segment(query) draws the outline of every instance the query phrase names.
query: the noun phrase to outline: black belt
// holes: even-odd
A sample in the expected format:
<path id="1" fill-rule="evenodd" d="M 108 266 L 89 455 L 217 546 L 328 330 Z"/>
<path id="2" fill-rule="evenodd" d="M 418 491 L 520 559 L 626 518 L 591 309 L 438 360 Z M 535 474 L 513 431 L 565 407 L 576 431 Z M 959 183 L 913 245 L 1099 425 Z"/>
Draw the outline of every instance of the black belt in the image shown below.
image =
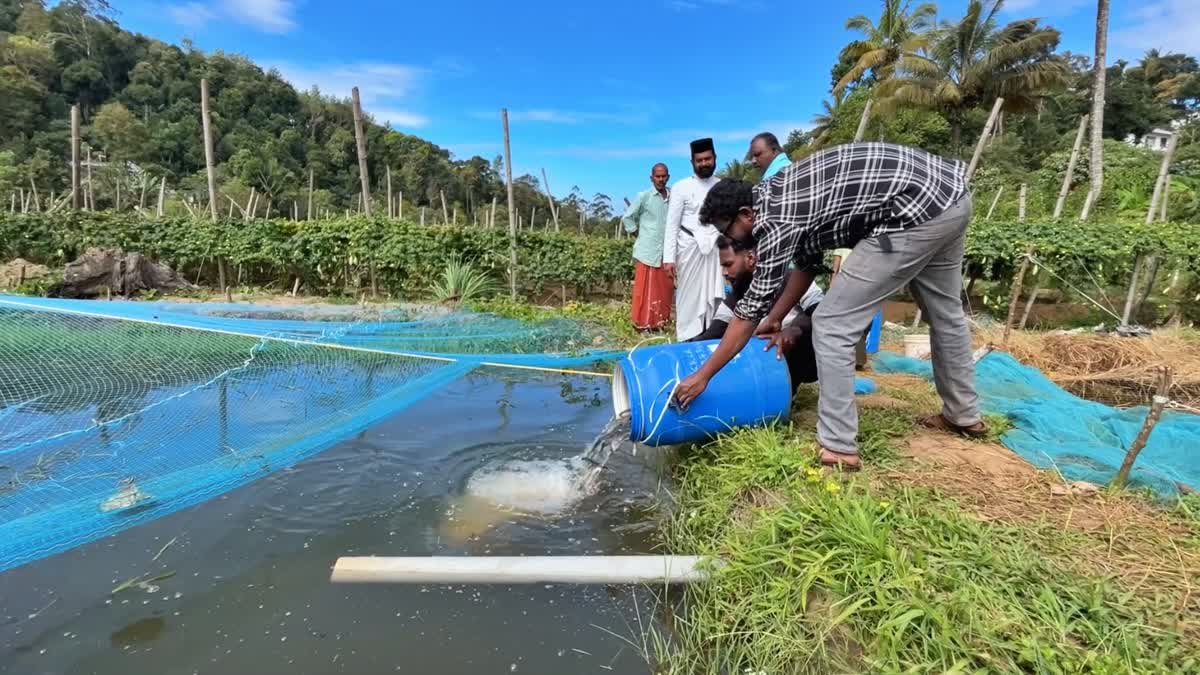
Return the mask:
<path id="1" fill-rule="evenodd" d="M 694 238 L 695 238 L 695 235 L 687 228 L 681 225 L 680 224 L 679 228 L 681 231 Z"/>

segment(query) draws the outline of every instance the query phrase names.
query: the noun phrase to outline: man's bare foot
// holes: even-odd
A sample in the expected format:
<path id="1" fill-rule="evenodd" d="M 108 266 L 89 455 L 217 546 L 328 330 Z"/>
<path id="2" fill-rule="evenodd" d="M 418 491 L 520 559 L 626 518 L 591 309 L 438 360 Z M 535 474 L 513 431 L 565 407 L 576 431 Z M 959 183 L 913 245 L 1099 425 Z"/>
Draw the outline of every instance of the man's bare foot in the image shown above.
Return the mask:
<path id="1" fill-rule="evenodd" d="M 851 454 L 837 453 L 818 446 L 819 452 L 819 460 L 822 466 L 837 468 L 844 472 L 851 472 L 858 471 L 861 467 L 861 460 L 857 454 Z"/>

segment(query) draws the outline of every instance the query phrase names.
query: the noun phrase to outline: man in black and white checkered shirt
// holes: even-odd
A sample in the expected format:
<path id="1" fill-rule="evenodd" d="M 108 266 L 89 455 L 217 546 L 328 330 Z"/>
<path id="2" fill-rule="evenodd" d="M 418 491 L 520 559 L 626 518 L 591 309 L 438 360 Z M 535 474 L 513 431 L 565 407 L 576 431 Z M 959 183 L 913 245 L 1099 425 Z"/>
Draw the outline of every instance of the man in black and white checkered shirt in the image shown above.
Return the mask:
<path id="1" fill-rule="evenodd" d="M 735 316 L 717 349 L 701 368 L 679 384 L 675 399 L 684 407 L 703 392 L 709 382 L 749 341 L 761 319 L 767 318 L 759 333 L 777 332 L 777 313 L 794 304 L 813 279 L 810 270 L 828 248 L 853 247 L 854 253 L 814 315 L 814 342 L 819 372 L 818 439 L 822 463 L 857 469 L 857 411 L 853 401 L 855 343 L 887 297 L 908 283 L 930 324 L 935 383 L 945 405 L 942 413 L 923 421 L 927 426 L 973 436 L 985 434 L 975 390 L 969 328 L 960 301 L 964 235 L 973 208 L 962 162 L 908 147 L 881 143 L 854 143 L 813 153 L 756 186 L 724 179 L 710 190 L 700 216 L 730 239 L 757 239 L 758 264 L 751 287 L 735 309 Z M 786 292 L 772 305 L 770 299 L 786 278 Z"/>

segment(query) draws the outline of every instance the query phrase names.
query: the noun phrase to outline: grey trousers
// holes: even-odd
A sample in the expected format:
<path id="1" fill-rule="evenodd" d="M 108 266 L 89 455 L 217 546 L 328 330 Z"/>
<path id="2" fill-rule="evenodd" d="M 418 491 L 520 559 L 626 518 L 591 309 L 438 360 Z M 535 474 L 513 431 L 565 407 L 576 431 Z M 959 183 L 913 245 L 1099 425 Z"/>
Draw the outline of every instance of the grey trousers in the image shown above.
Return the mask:
<path id="1" fill-rule="evenodd" d="M 855 345 L 886 298 L 908 284 L 930 326 L 932 363 L 936 388 L 944 403 L 943 414 L 952 424 L 968 426 L 981 421 L 975 387 L 970 329 L 960 300 L 965 233 L 973 208 L 969 193 L 937 217 L 902 232 L 864 239 L 859 242 L 813 316 L 814 344 L 819 376 L 817 441 L 827 450 L 845 454 L 857 454 L 858 415 L 854 399 Z"/>

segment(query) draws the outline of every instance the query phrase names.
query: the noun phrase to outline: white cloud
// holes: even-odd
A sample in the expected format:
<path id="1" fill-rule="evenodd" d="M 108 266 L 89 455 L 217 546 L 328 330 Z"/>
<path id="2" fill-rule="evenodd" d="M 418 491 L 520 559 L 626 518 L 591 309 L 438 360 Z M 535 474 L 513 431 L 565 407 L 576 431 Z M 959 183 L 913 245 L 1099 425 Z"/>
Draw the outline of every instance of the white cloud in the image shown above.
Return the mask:
<path id="1" fill-rule="evenodd" d="M 417 87 L 421 78 L 429 72 L 425 68 L 405 64 L 373 62 L 318 64 L 301 64 L 290 62 L 267 62 L 264 67 L 277 69 L 283 78 L 301 90 L 307 90 L 315 86 L 324 94 L 344 98 L 350 96 L 352 87 L 358 86 L 364 106 L 389 99 L 408 97 Z"/>
<path id="2" fill-rule="evenodd" d="M 222 5 L 228 15 L 240 22 L 256 27 L 265 32 L 276 33 L 286 33 L 295 27 L 296 23 L 292 17 L 294 6 L 293 0 L 223 0 Z"/>
<path id="3" fill-rule="evenodd" d="M 183 4 L 168 6 L 167 11 L 173 21 L 188 28 L 199 29 L 218 18 L 226 18 L 238 23 L 249 26 L 264 32 L 280 34 L 289 32 L 297 26 L 294 18 L 295 2 L 291 0 L 217 0 L 207 5 L 200 2 L 188 2 Z"/>
<path id="4" fill-rule="evenodd" d="M 1159 0 L 1140 5 L 1110 25 L 1121 26 L 1112 32 L 1111 39 L 1115 46 L 1128 48 L 1138 55 L 1145 50 L 1156 48 L 1161 50 L 1188 53 L 1193 52 L 1200 43 L 1200 13 L 1197 9 L 1196 0 Z"/>
<path id="5" fill-rule="evenodd" d="M 316 86 L 322 94 L 344 99 L 350 97 L 352 88 L 358 86 L 363 110 L 380 123 L 388 123 L 395 128 L 418 128 L 429 124 L 429 118 L 405 108 L 430 72 L 427 68 L 397 63 L 375 62 L 321 64 L 301 64 L 289 62 L 267 62 L 264 66 L 278 71 L 283 78 L 302 92 Z"/>
<path id="6" fill-rule="evenodd" d="M 368 106 L 365 112 L 371 116 L 377 123 L 384 124 L 393 128 L 418 128 L 426 126 L 429 122 L 428 118 L 422 115 L 408 111 L 379 108 Z"/>
<path id="7" fill-rule="evenodd" d="M 196 29 L 203 28 L 207 23 L 216 18 L 216 14 L 204 4 L 197 2 L 189 2 L 181 5 L 169 6 L 168 13 L 174 22 L 189 28 Z"/>

